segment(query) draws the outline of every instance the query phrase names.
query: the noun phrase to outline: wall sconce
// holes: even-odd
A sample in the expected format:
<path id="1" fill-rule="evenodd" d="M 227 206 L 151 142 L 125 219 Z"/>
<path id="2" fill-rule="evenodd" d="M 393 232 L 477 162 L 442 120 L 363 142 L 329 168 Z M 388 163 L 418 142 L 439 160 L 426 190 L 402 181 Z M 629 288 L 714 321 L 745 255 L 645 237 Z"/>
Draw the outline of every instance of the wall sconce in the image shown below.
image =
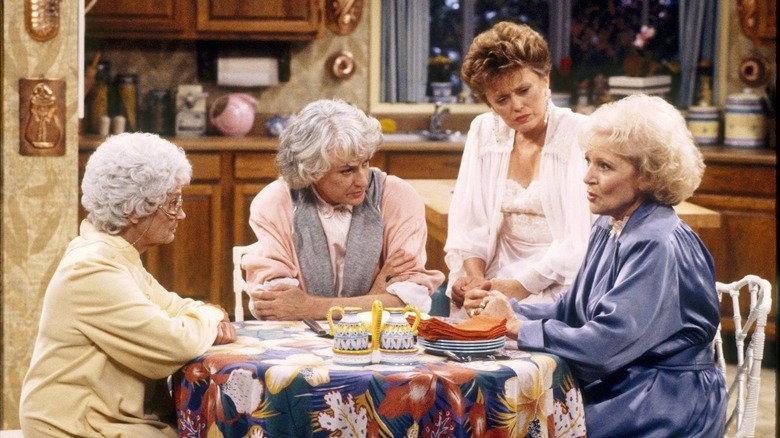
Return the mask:
<path id="1" fill-rule="evenodd" d="M 31 37 L 37 41 L 45 42 L 55 37 L 58 33 L 60 25 L 60 0 L 25 0 L 25 26 L 28 33 Z"/>

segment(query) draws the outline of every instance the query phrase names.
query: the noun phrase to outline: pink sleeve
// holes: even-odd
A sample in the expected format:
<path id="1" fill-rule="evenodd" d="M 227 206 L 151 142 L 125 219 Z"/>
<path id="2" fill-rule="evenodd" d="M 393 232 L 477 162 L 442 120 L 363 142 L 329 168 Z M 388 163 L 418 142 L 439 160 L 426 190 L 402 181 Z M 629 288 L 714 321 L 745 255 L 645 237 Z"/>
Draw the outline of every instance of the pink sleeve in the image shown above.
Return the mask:
<path id="1" fill-rule="evenodd" d="M 386 258 L 400 249 L 417 256 L 416 264 L 410 272 L 411 276 L 408 281 L 426 287 L 429 295 L 445 280 L 442 272 L 435 270 L 428 270 L 425 266 L 427 259 L 426 249 L 427 235 L 427 226 L 425 218 L 425 207 L 422 199 L 413 187 L 398 177 L 390 175 L 385 180 L 381 205 L 381 213 L 385 222 L 385 226 L 382 259 Z"/>
<path id="2" fill-rule="evenodd" d="M 276 180 L 263 189 L 253 200 L 250 207 L 249 225 L 255 233 L 259 244 L 256 252 L 245 255 L 243 264 L 246 270 L 248 287 L 251 291 L 255 286 L 276 278 L 293 278 L 298 280 L 302 289 L 306 290 L 295 253 L 292 236 L 293 229 L 292 214 L 292 205 L 289 188 L 283 180 Z"/>

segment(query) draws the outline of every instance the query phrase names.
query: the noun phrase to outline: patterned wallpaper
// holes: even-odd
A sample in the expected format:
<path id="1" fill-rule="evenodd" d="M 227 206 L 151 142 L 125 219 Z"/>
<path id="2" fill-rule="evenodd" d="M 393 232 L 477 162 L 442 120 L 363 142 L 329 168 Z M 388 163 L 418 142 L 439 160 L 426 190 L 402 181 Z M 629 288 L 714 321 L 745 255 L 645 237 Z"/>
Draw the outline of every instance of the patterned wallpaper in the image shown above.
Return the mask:
<path id="1" fill-rule="evenodd" d="M 18 428 L 18 401 L 23 377 L 29 364 L 36 333 L 40 307 L 47 283 L 67 244 L 77 231 L 77 73 L 76 2 L 60 2 L 61 21 L 58 35 L 48 42 L 38 42 L 30 38 L 24 27 L 24 2 L 17 0 L 3 0 L 2 139 L 2 251 L 2 351 L 2 428 Z M 66 155 L 57 157 L 32 157 L 19 155 L 19 106 L 18 79 L 32 77 L 57 78 L 66 80 Z"/>

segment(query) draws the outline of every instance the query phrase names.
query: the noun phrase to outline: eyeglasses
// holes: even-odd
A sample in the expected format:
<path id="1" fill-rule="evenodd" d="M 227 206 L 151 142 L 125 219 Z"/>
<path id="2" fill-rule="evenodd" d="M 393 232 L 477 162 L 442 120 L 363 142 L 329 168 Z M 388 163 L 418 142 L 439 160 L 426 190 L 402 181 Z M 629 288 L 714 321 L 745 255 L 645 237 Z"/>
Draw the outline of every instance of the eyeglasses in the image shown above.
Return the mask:
<path id="1" fill-rule="evenodd" d="M 183 205 L 183 198 L 180 194 L 177 198 L 169 202 L 165 205 L 160 205 L 157 209 L 170 218 L 173 219 L 177 218 L 182 211 Z"/>

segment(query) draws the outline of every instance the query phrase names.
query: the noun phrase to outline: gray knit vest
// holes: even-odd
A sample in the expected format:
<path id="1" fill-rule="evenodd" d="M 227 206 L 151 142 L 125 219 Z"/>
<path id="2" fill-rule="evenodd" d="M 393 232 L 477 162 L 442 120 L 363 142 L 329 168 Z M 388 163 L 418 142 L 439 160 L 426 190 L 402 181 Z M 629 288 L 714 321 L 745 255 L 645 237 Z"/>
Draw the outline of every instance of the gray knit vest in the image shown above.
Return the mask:
<path id="1" fill-rule="evenodd" d="M 381 171 L 375 168 L 371 168 L 364 202 L 353 208 L 351 221 L 347 239 L 342 284 L 342 296 L 357 296 L 367 294 L 373 283 L 375 270 L 379 262 L 383 244 L 384 221 L 381 216 L 379 207 L 382 197 L 382 184 Z M 322 296 L 337 296 L 327 240 L 318 215 L 316 197 L 311 188 L 291 190 L 293 209 L 293 242 L 308 294 Z"/>

